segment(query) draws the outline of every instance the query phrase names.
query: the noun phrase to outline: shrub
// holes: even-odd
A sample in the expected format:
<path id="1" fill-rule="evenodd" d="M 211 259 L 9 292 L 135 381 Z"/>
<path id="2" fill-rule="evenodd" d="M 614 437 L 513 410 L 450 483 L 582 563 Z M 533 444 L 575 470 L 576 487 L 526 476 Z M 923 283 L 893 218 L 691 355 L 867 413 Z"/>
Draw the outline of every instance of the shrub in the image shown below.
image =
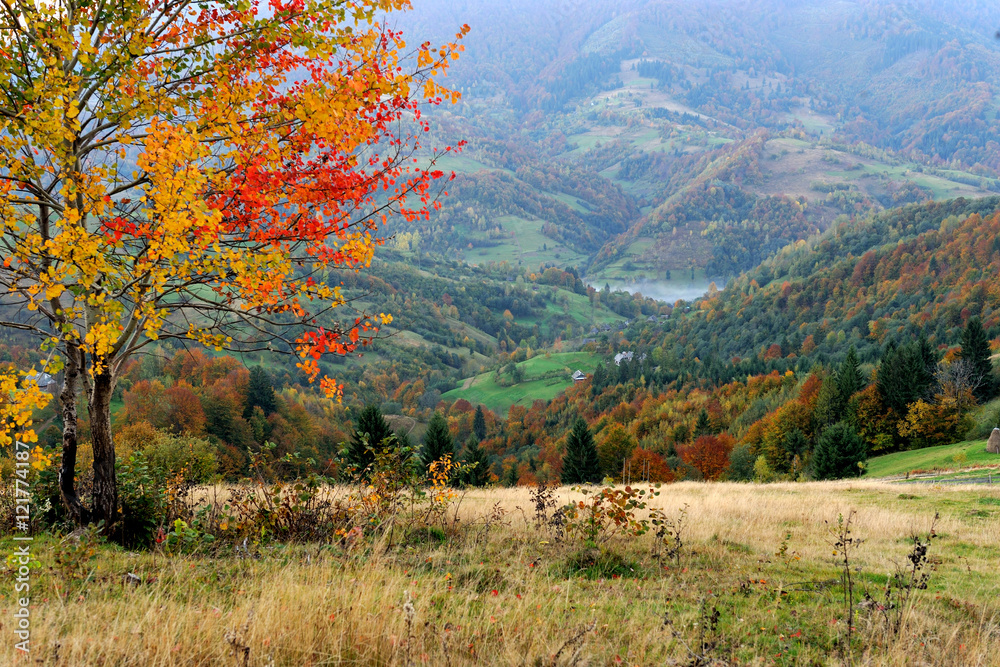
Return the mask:
<path id="1" fill-rule="evenodd" d="M 142 452 L 137 452 L 125 458 L 116 460 L 116 470 L 121 518 L 114 527 L 112 537 L 124 546 L 131 548 L 143 548 L 149 546 L 158 529 L 166 519 L 167 501 L 165 486 L 166 475 L 150 463 Z"/>
<path id="2" fill-rule="evenodd" d="M 141 451 L 147 462 L 167 476 L 181 475 L 188 482 L 199 484 L 206 483 L 215 478 L 218 468 L 218 462 L 213 445 L 205 440 L 190 436 L 177 436 L 155 431 L 156 438 L 144 446 Z"/>
<path id="3" fill-rule="evenodd" d="M 566 576 L 576 575 L 591 579 L 608 579 L 616 577 L 636 577 L 638 568 L 619 554 L 608 549 L 589 546 L 571 554 L 566 560 L 563 569 Z"/>
<path id="4" fill-rule="evenodd" d="M 636 536 L 642 535 L 649 530 L 648 519 L 636 519 L 636 511 L 646 509 L 648 501 L 660 493 L 654 489 L 642 490 L 627 486 L 624 490 L 608 487 L 594 493 L 590 499 L 568 504 L 563 508 L 566 519 L 565 528 L 567 534 L 574 535 L 589 543 L 605 542 L 618 534 Z M 592 493 L 587 489 L 578 489 L 586 496 Z"/>
<path id="5" fill-rule="evenodd" d="M 1000 426 L 1000 399 L 996 399 L 981 406 L 969 415 L 973 425 L 968 431 L 965 437 L 970 440 L 980 440 L 988 438 L 994 428 Z"/>
<path id="6" fill-rule="evenodd" d="M 726 473 L 727 479 L 734 481 L 751 481 L 754 477 L 754 465 L 755 459 L 749 445 L 743 444 L 734 448 L 730 456 L 729 466 Z"/>

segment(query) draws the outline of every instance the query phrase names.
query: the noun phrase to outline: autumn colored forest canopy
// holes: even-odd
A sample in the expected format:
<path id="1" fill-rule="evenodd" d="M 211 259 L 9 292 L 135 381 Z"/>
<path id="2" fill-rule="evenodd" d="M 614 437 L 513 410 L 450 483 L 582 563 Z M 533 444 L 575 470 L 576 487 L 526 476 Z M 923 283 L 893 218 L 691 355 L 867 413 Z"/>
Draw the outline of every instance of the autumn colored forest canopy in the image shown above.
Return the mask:
<path id="1" fill-rule="evenodd" d="M 384 16 L 410 3 L 380 2 L 185 5 L 174 13 L 138 2 L 104 13 L 89 7 L 66 17 L 50 6 L 29 10 L 41 30 L 14 20 L 2 49 L 30 55 L 4 60 L 2 289 L 3 437 L 31 443 L 55 505 L 77 522 L 120 516 L 116 471 L 142 463 L 200 482 L 245 479 L 265 457 L 276 480 L 315 475 L 342 480 L 384 440 L 425 472 L 436 452 L 468 466 L 448 483 L 508 485 L 558 481 L 721 479 L 766 481 L 862 475 L 868 456 L 978 437 L 998 413 L 992 356 L 1000 342 L 998 199 L 980 196 L 999 188 L 988 148 L 994 138 L 977 101 L 948 118 L 931 108 L 902 144 L 886 135 L 891 120 L 852 108 L 845 88 L 819 86 L 820 69 L 794 75 L 786 42 L 757 43 L 741 30 L 732 43 L 705 42 L 725 58 L 689 61 L 664 49 L 642 22 L 684 35 L 703 10 L 686 8 L 673 18 L 652 7 L 628 12 L 620 23 L 642 51 L 575 44 L 572 58 L 543 72 L 517 66 L 500 82 L 495 69 L 455 70 L 467 27 L 412 47 Z M 976 44 L 937 44 L 912 37 L 885 44 L 885 72 L 914 53 L 937 50 L 925 68 L 957 91 L 973 91 L 982 72 L 948 62 L 981 57 Z M 604 286 L 614 279 L 689 284 L 702 297 L 664 301 Z M 870 8 L 845 23 L 854 40 L 858 24 L 899 18 Z M 584 16 L 599 36 L 610 29 L 600 8 Z M 477 64 L 507 62 L 508 53 L 477 51 Z M 549 58 L 551 41 L 539 38 L 538 57 Z M 660 106 L 663 96 L 682 102 L 681 111 Z M 419 7 L 407 28 L 425 26 Z M 46 393 L 41 373 L 56 377 Z M 821 129 L 836 114 L 836 132 Z M 586 378 L 569 379 L 582 363 Z"/>

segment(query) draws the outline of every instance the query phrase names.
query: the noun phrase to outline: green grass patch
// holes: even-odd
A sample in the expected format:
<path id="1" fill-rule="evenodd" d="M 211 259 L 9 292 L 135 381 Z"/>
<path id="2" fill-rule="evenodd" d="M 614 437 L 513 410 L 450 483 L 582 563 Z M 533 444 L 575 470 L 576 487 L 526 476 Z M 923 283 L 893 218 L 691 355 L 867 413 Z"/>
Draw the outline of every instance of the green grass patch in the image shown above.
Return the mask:
<path id="1" fill-rule="evenodd" d="M 482 404 L 494 411 L 506 413 L 512 405 L 518 404 L 528 406 L 535 400 L 550 400 L 572 383 L 571 375 L 576 369 L 591 374 L 602 358 L 588 352 L 541 354 L 518 365 L 524 372 L 524 381 L 511 386 L 502 386 L 496 382 L 493 371 L 475 376 L 470 384 L 467 379 L 461 386 L 442 395 L 443 400 L 452 401 L 463 398 L 474 404 Z"/>
<path id="2" fill-rule="evenodd" d="M 898 452 L 869 459 L 867 476 L 872 477 L 897 476 L 916 471 L 941 471 L 956 470 L 972 466 L 1000 466 L 1000 455 L 986 453 L 984 440 L 974 442 L 965 442 L 902 452 Z"/>

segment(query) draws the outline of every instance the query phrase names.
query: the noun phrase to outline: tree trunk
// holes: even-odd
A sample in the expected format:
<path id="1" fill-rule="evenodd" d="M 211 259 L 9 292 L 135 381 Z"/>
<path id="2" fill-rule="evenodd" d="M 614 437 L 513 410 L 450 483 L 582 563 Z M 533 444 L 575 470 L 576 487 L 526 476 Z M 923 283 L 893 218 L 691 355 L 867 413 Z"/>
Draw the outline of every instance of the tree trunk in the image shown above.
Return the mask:
<path id="1" fill-rule="evenodd" d="M 92 387 L 89 404 L 89 412 L 94 454 L 93 468 L 94 472 L 92 509 L 92 521 L 104 521 L 105 531 L 114 524 L 118 517 L 118 503 L 115 473 L 115 454 L 110 422 L 110 403 L 115 383 L 107 359 L 95 360 Z"/>
<path id="2" fill-rule="evenodd" d="M 76 523 L 83 525 L 89 522 L 89 511 L 84 507 L 77 494 L 75 483 L 75 474 L 78 440 L 78 418 L 76 405 L 78 381 L 81 369 L 79 347 L 74 344 L 68 344 L 63 386 L 59 397 L 63 422 L 62 454 L 59 475 L 59 487 L 64 505 L 72 518 Z"/>

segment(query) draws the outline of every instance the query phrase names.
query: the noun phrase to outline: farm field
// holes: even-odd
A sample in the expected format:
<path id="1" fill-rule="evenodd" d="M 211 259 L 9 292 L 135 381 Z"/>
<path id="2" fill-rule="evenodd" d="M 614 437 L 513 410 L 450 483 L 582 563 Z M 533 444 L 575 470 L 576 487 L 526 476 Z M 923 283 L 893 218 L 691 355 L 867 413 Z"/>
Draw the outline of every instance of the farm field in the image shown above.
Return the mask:
<path id="1" fill-rule="evenodd" d="M 571 375 L 576 369 L 591 374 L 601 360 L 600 356 L 585 352 L 541 354 L 517 365 L 525 372 L 523 381 L 507 387 L 497 383 L 492 372 L 484 373 L 468 379 L 459 387 L 442 395 L 442 400 L 453 401 L 463 398 L 474 404 L 481 404 L 492 410 L 505 413 L 514 404 L 529 406 L 535 400 L 549 400 L 572 384 Z M 558 377 L 551 377 L 558 373 Z"/>
<path id="2" fill-rule="evenodd" d="M 957 487 L 920 489 L 917 495 L 900 493 L 901 486 L 868 481 L 793 484 L 680 483 L 662 488 L 651 504 L 671 520 L 683 519 L 676 555 L 656 552 L 654 533 L 629 537 L 601 527 L 589 545 L 578 530 L 566 534 L 552 517 L 556 505 L 593 497 L 562 487 L 537 511 L 529 488 L 477 490 L 451 498 L 442 513 L 408 514 L 389 530 L 367 529 L 331 544 L 249 544 L 245 549 L 226 541 L 185 554 L 137 553 L 80 538 L 37 537 L 32 546 L 32 664 L 197 666 L 238 665 L 804 665 L 998 665 L 1000 661 L 997 625 L 1000 582 L 994 574 L 1000 540 L 1000 491 Z M 914 532 L 925 542 L 936 512 L 941 513 L 927 551 L 927 590 L 916 589 L 901 607 L 898 633 L 865 594 L 881 600 L 888 574 L 908 563 Z M 832 528 L 853 511 L 851 537 L 862 540 L 850 553 L 855 615 L 850 647 L 846 644 L 848 616 Z M 12 641 L 0 645 L 2 664 L 30 664 L 15 657 Z M 12 615 L 15 602 L 9 595 L 0 600 L 5 618 Z"/>

